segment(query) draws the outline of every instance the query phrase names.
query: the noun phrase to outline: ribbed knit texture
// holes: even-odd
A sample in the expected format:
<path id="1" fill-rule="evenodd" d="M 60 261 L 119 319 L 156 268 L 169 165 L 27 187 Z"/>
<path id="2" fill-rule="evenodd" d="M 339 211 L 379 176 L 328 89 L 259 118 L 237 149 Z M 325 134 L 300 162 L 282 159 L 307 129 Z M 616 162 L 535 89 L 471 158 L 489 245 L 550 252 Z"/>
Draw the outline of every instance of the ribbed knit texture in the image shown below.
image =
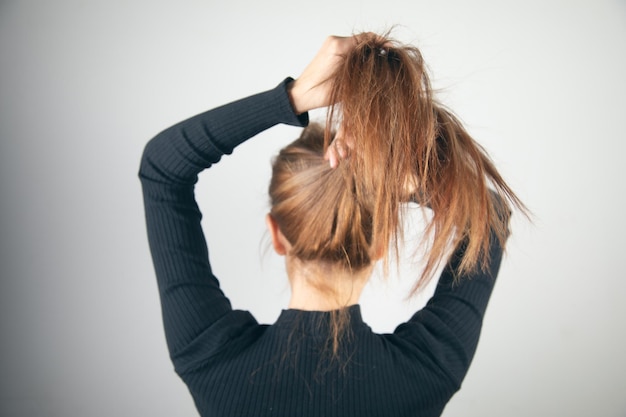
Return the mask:
<path id="1" fill-rule="evenodd" d="M 160 293 L 164 326 L 170 353 L 176 371 L 188 386 L 201 416 L 276 417 L 300 417 L 439 416 L 448 400 L 459 388 L 474 355 L 484 314 L 500 264 L 502 252 L 497 239 L 493 239 L 490 270 L 462 278 L 453 286 L 453 270 L 459 256 L 454 256 L 440 277 L 435 294 L 424 308 L 390 334 L 377 335 L 362 321 L 359 306 L 350 306 L 350 337 L 343 342 L 339 360 L 332 360 L 326 353 L 329 313 L 285 310 L 274 325 L 261 325 L 247 312 L 233 310 L 210 267 L 206 243 L 200 223 L 201 214 L 194 197 L 194 187 L 199 172 L 218 162 L 223 154 L 230 154 L 236 146 L 266 129 L 280 123 L 302 126 L 308 123 L 307 115 L 295 116 L 289 102 L 286 88 L 289 78 L 276 88 L 195 116 L 162 132 L 147 144 L 141 163 L 140 176 L 143 188 L 148 235 Z"/>

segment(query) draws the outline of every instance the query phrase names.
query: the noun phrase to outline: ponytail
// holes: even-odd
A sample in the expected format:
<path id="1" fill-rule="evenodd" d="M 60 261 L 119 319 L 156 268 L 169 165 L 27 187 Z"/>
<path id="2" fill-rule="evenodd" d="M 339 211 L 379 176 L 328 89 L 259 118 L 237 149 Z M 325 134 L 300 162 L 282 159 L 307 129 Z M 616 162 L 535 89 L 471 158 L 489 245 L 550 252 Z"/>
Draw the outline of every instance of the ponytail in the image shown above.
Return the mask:
<path id="1" fill-rule="evenodd" d="M 325 148 L 331 145 L 330 126 L 340 124 L 353 142 L 349 170 L 375 198 L 372 202 L 373 240 L 398 253 L 399 243 L 403 237 L 401 204 L 411 198 L 432 209 L 434 214 L 426 229 L 425 239 L 432 241 L 423 273 L 415 284 L 414 292 L 426 284 L 442 261 L 450 254 L 448 248 L 465 242 L 466 247 L 457 272 L 463 274 L 488 265 L 489 247 L 493 233 L 503 246 L 508 232 L 508 223 L 511 204 L 525 212 L 524 206 L 501 177 L 483 148 L 474 141 L 457 118 L 434 99 L 427 70 L 417 47 L 402 45 L 376 34 L 357 35 L 357 46 L 349 52 L 331 80 L 333 84 L 331 102 L 338 103 L 329 109 L 325 139 Z M 407 185 L 412 185 L 411 195 L 407 197 Z"/>

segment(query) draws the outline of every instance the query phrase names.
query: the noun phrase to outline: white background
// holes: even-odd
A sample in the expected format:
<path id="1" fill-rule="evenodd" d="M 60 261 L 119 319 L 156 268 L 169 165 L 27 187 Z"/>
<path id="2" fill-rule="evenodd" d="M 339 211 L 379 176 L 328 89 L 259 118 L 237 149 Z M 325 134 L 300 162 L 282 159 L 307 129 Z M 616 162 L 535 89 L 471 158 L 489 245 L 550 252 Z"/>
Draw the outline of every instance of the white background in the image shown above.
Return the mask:
<path id="1" fill-rule="evenodd" d="M 365 30 L 381 31 L 396 23 L 395 37 L 421 47 L 443 101 L 455 109 L 535 215 L 533 225 L 517 216 L 507 256 L 487 315 L 478 352 L 463 387 L 446 408 L 445 417 L 524 416 L 626 416 L 626 362 L 626 275 L 621 264 L 626 226 L 623 213 L 626 92 L 626 2 L 616 0 L 507 2 L 503 1 L 236 1 L 58 1 L 0 1 L 0 417 L 197 416 L 188 392 L 173 371 L 165 348 L 154 276 L 146 240 L 140 186 L 136 175 L 143 146 L 158 131 L 184 118 L 220 104 L 276 86 L 287 75 L 297 76 L 327 36 Z M 289 296 L 281 260 L 267 250 L 264 222 L 270 156 L 300 132 L 294 127 L 277 127 L 248 142 L 203 176 L 197 189 L 214 267 L 235 307 L 250 309 L 261 322 L 273 322 Z M 403 291 L 418 273 L 403 273 L 368 289 L 362 300 L 364 318 L 376 331 L 390 331 L 427 298 L 402 303 Z"/>

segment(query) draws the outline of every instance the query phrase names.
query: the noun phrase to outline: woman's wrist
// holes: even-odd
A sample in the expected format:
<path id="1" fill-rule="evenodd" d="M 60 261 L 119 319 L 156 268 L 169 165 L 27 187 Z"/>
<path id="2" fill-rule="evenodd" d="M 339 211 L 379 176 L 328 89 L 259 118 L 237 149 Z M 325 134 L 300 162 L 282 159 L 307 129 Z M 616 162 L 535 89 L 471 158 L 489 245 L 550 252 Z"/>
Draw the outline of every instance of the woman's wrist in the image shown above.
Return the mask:
<path id="1" fill-rule="evenodd" d="M 297 116 L 308 111 L 308 109 L 303 108 L 301 101 L 301 95 L 299 91 L 296 87 L 296 80 L 293 80 L 287 84 L 287 93 L 292 107 Z"/>

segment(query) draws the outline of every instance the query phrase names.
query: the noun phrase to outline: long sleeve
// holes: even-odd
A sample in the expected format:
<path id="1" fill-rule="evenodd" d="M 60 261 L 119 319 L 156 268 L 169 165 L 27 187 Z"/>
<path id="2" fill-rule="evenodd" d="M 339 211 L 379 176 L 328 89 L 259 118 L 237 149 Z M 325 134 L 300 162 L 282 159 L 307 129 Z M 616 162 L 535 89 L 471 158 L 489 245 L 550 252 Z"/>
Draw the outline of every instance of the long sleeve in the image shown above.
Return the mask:
<path id="1" fill-rule="evenodd" d="M 414 314 L 408 322 L 398 326 L 394 334 L 410 342 L 421 350 L 427 352 L 432 361 L 444 372 L 454 391 L 458 390 L 468 370 L 477 347 L 485 311 L 493 289 L 502 259 L 503 250 L 497 237 L 492 232 L 490 250 L 490 263 L 486 270 L 479 269 L 468 275 L 454 278 L 464 250 L 463 244 L 455 252 L 441 274 L 434 295 L 423 309 Z"/>
<path id="2" fill-rule="evenodd" d="M 236 146 L 259 133 L 279 123 L 301 126 L 308 124 L 308 115 L 294 115 L 285 86 L 292 80 L 288 78 L 274 89 L 213 109 L 172 126 L 159 134 L 148 143 L 144 151 L 139 172 L 143 190 L 148 237 L 159 288 L 165 332 L 171 357 L 179 374 L 194 366 L 204 356 L 213 354 L 223 348 L 230 338 L 238 337 L 234 332 L 257 324 L 248 313 L 233 311 L 229 301 L 224 295 L 211 269 L 206 241 L 201 226 L 201 213 L 194 198 L 194 186 L 201 171 L 218 162 L 222 155 L 231 153 Z M 231 330 L 224 322 L 241 324 Z M 228 315 L 228 320 L 221 320 Z"/>

